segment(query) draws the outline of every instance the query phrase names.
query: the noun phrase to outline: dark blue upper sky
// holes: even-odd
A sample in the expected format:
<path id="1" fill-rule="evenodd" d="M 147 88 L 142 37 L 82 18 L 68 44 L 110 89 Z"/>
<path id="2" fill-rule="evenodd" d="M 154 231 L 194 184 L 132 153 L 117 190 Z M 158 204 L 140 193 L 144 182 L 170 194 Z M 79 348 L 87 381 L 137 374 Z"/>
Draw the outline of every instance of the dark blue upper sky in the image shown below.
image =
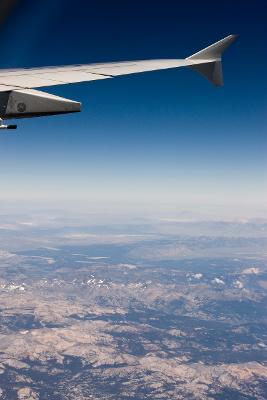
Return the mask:
<path id="1" fill-rule="evenodd" d="M 184 69 L 155 72 L 100 81 L 43 89 L 53 93 L 83 102 L 82 114 L 19 121 L 19 131 L 15 134 L 0 137 L 0 171 L 3 200 L 59 203 L 69 198 L 74 202 L 81 200 L 92 202 L 159 206 L 165 204 L 174 210 L 182 207 L 217 206 L 234 209 L 249 208 L 256 211 L 264 206 L 264 176 L 266 172 L 266 8 L 264 1 L 225 1 L 217 3 L 210 1 L 103 1 L 99 2 L 58 0 L 40 2 L 29 0 L 18 2 L 1 27 L 1 49 L 0 68 L 72 64 L 105 61 L 158 58 L 183 58 L 231 33 L 239 33 L 240 37 L 225 54 L 224 63 L 225 87 L 215 88 L 193 71 Z"/>

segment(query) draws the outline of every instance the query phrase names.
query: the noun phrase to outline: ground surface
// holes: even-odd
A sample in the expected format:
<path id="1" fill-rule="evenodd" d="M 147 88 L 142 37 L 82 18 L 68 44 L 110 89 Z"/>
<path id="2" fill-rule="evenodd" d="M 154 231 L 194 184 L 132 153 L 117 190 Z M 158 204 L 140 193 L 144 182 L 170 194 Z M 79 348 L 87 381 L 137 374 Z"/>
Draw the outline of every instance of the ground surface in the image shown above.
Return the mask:
<path id="1" fill-rule="evenodd" d="M 0 230 L 1 245 L 0 260 L 0 399 L 54 399 L 115 399 L 122 400 L 161 399 L 265 399 L 267 391 L 267 289 L 266 224 L 253 223 L 202 225 L 172 223 L 95 226 L 88 223 L 78 226 L 65 221 L 31 222 L 20 219 L 15 222 L 6 218 Z"/>

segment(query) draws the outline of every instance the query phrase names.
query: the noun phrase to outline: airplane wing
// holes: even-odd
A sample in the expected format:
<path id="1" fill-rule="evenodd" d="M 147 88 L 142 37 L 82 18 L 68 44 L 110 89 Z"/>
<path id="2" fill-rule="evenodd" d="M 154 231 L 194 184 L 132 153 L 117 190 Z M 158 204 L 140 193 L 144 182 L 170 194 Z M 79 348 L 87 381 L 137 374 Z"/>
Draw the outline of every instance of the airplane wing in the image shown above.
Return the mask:
<path id="1" fill-rule="evenodd" d="M 118 62 L 97 64 L 79 65 L 66 66 L 10 70 L 0 70 L 0 91 L 14 90 L 20 88 L 35 88 L 89 81 L 111 78 L 122 75 L 145 72 L 150 71 L 185 66 L 193 64 L 192 62 L 184 60 L 174 60 L 149 60 L 125 62 Z"/>
<path id="2" fill-rule="evenodd" d="M 20 89 L 45 87 L 57 85 L 61 85 L 79 82 L 91 81 L 116 77 L 122 75 L 139 73 L 158 70 L 182 67 L 194 67 L 200 65 L 199 69 L 203 73 L 201 69 L 201 64 L 213 64 L 219 61 L 221 54 L 235 39 L 236 35 L 231 35 L 186 59 L 170 59 L 148 60 L 121 62 L 116 62 L 95 64 L 37 68 L 8 70 L 0 70 L 0 91 L 6 91 Z M 218 84 L 210 73 L 209 76 L 213 83 Z"/>
<path id="3" fill-rule="evenodd" d="M 81 104 L 76 102 L 46 93 L 31 89 L 44 87 L 113 78 L 122 75 L 140 73 L 151 71 L 183 67 L 188 67 L 200 73 L 216 86 L 221 86 L 223 82 L 221 59 L 223 53 L 236 38 L 236 35 L 230 35 L 225 38 L 198 52 L 184 59 L 170 59 L 148 60 L 117 62 L 67 66 L 34 68 L 26 69 L 0 70 L 0 128 L 6 128 L 6 125 L 1 126 L 1 119 L 20 118 L 57 114 L 71 112 L 78 112 L 81 108 Z"/>

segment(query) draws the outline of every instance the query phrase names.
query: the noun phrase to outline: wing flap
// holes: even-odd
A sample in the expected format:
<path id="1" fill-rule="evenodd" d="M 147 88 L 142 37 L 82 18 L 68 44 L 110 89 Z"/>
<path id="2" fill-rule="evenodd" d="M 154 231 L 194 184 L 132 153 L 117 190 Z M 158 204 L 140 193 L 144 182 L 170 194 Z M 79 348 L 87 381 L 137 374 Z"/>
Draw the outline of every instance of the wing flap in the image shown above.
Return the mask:
<path id="1" fill-rule="evenodd" d="M 65 84 L 97 80 L 110 78 L 110 76 L 99 75 L 99 74 L 89 72 L 81 71 L 75 71 L 71 70 L 69 71 L 60 71 L 55 74 L 51 72 L 44 73 L 40 74 L 36 74 L 35 77 L 41 76 L 40 77 L 40 78 L 48 82 L 49 81 L 57 81 L 61 83 L 55 83 L 57 84 Z"/>
<path id="2" fill-rule="evenodd" d="M 30 88 L 46 86 L 51 85 L 57 85 L 62 83 L 58 80 L 54 80 L 43 79 L 42 77 L 33 75 L 18 75 L 14 76 L 8 76 L 4 78 L 0 77 L 0 85 L 2 84 L 6 85 L 13 86 L 13 85 L 18 88 Z"/>
<path id="3" fill-rule="evenodd" d="M 90 81 L 109 78 L 109 76 L 104 76 L 87 72 L 75 71 L 69 70 L 71 71 L 57 72 L 53 72 L 33 73 L 29 74 L 25 73 L 21 74 L 2 76 L 0 74 L 0 91 L 3 86 L 3 91 L 10 90 L 5 88 L 5 84 L 6 85 L 13 88 L 32 88 L 43 87 L 73 83 L 86 81 Z"/>

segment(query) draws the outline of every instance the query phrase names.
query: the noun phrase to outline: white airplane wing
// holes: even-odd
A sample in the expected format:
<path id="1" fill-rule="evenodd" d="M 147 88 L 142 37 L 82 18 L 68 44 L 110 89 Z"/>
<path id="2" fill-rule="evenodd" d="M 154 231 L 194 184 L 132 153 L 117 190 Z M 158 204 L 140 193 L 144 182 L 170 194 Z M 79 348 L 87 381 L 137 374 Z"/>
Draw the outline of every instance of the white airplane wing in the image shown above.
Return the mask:
<path id="1" fill-rule="evenodd" d="M 58 85 L 112 78 L 122 75 L 139 73 L 158 70 L 182 67 L 191 67 L 202 73 L 216 85 L 222 85 L 222 75 L 220 66 L 221 56 L 222 52 L 235 40 L 236 35 L 231 35 L 216 43 L 190 57 L 183 59 L 170 59 L 148 60 L 120 62 L 66 66 L 8 70 L 0 70 L 0 91 L 5 91 L 53 86 Z"/>
<path id="2" fill-rule="evenodd" d="M 171 59 L 149 60 L 104 63 L 55 67 L 51 67 L 24 69 L 0 70 L 0 129 L 15 129 L 17 125 L 4 125 L 1 120 L 5 119 L 34 117 L 77 112 L 81 111 L 81 103 L 32 89 L 37 88 L 69 84 L 73 83 L 113 78 L 122 75 L 174 68 L 184 67 L 188 67 L 195 70 L 203 75 L 216 86 L 221 86 L 223 82 L 221 59 L 222 54 L 232 42 L 236 39 L 236 35 L 230 35 L 225 38 L 185 59 Z"/>

